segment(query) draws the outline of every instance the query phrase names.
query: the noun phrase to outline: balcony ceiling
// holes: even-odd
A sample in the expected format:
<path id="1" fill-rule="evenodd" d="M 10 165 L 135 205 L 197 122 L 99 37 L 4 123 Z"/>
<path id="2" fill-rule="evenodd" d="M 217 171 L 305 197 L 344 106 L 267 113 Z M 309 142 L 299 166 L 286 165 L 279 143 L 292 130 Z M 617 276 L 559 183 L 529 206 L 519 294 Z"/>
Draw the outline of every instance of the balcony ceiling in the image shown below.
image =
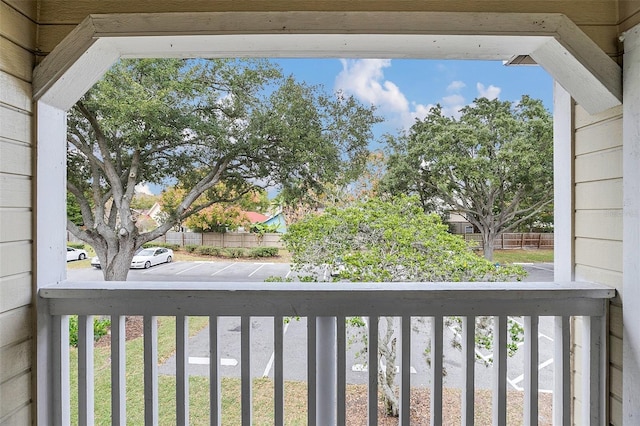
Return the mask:
<path id="1" fill-rule="evenodd" d="M 507 60 L 516 55 L 529 55 L 549 72 L 589 112 L 596 113 L 621 104 L 622 96 L 620 67 L 610 58 L 569 19 L 559 14 L 527 14 L 404 12 L 228 12 L 224 13 L 195 13 L 90 15 L 48 55 L 34 72 L 34 98 L 60 109 L 67 110 L 101 77 L 118 58 L 151 57 L 273 57 L 458 59 Z"/>

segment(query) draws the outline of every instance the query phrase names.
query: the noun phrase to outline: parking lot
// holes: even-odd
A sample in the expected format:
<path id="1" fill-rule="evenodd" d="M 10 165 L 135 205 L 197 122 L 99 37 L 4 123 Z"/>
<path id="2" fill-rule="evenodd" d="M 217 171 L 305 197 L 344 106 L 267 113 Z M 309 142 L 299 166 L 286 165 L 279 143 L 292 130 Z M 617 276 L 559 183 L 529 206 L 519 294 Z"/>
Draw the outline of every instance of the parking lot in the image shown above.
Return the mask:
<path id="1" fill-rule="evenodd" d="M 128 277 L 129 281 L 178 281 L 187 282 L 191 281 L 204 282 L 261 282 L 271 276 L 286 277 L 291 276 L 290 264 L 286 263 L 234 261 L 217 262 L 213 261 L 175 261 L 171 263 L 158 265 L 147 269 L 130 269 Z M 103 281 L 102 271 L 94 268 L 68 270 L 68 279 L 72 281 Z"/>
<path id="2" fill-rule="evenodd" d="M 255 262 L 210 262 L 206 261 L 190 262 L 177 261 L 143 270 L 130 270 L 128 279 L 134 281 L 231 282 L 260 282 L 272 276 L 297 279 L 287 263 Z M 289 321 L 285 328 L 285 380 L 306 380 L 306 327 L 306 318 Z M 252 318 L 252 374 L 256 377 L 273 376 L 273 320 L 269 318 Z M 240 377 L 240 319 L 233 316 L 219 319 L 218 331 L 221 350 L 220 368 L 222 375 Z M 413 386 L 424 386 L 428 385 L 429 369 L 424 353 L 429 337 L 429 324 L 415 321 L 413 326 L 411 370 Z M 539 337 L 540 351 L 540 392 L 549 392 L 552 387 L 553 359 L 553 318 L 541 318 Z M 208 328 L 189 340 L 190 375 L 208 375 Z M 459 387 L 462 382 L 462 354 L 448 345 L 452 335 L 451 330 L 445 330 L 445 387 Z M 357 342 L 349 347 L 347 355 L 347 383 L 367 383 L 367 374 L 365 360 L 356 354 L 362 350 L 362 345 Z M 523 354 L 519 352 L 508 361 L 508 379 L 511 390 L 521 390 L 523 378 Z M 553 281 L 553 264 L 528 264 L 523 266 L 530 273 L 525 281 Z M 102 271 L 91 268 L 68 270 L 69 281 L 102 281 Z M 476 371 L 476 388 L 490 388 L 492 384 L 492 369 L 478 364 Z M 161 374 L 175 374 L 175 360 L 171 358 L 158 368 Z"/>

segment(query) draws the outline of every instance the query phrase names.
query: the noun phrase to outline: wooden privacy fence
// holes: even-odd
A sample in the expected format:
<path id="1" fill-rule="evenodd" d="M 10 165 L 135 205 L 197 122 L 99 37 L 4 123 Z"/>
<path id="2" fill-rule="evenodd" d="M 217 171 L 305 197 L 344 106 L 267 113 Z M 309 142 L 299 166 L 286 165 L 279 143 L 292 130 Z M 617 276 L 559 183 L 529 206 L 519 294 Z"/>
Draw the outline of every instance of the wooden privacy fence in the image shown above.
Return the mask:
<path id="1" fill-rule="evenodd" d="M 167 232 L 165 235 L 153 241 L 165 243 L 176 244 L 183 247 L 189 245 L 208 246 L 224 248 L 242 248 L 271 247 L 284 248 L 283 243 L 281 241 L 281 234 L 277 233 L 268 233 L 261 235 L 254 233 L 214 233 L 178 232 Z"/>
<path id="2" fill-rule="evenodd" d="M 494 241 L 494 249 L 522 249 L 526 248 L 547 249 L 553 249 L 554 245 L 554 233 L 504 233 Z M 463 234 L 465 241 L 476 241 L 479 248 L 483 248 L 482 234 Z"/>

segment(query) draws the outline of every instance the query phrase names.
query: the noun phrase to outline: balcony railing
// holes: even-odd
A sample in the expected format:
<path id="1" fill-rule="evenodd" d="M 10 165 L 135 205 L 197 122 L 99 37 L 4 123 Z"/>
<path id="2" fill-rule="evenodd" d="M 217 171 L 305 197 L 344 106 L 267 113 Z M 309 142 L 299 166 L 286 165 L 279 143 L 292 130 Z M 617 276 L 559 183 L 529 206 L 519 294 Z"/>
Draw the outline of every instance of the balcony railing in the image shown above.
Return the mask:
<path id="1" fill-rule="evenodd" d="M 385 316 L 399 317 L 401 325 L 398 329 L 400 424 L 409 425 L 410 397 L 411 317 L 431 317 L 430 424 L 442 424 L 443 400 L 443 321 L 448 316 L 463 316 L 462 348 L 463 360 L 462 425 L 474 424 L 475 316 L 493 316 L 494 320 L 492 416 L 494 425 L 505 425 L 507 408 L 507 317 L 520 315 L 525 320 L 523 424 L 538 425 L 538 326 L 540 317 L 554 316 L 554 340 L 553 423 L 565 425 L 571 422 L 570 316 L 582 317 L 581 354 L 582 365 L 575 368 L 582 372 L 582 424 L 602 424 L 604 420 L 606 343 L 605 318 L 609 299 L 615 295 L 615 289 L 588 283 L 266 283 L 224 283 L 102 282 L 98 283 L 64 283 L 40 289 L 40 316 L 46 318 L 51 331 L 50 364 L 53 376 L 50 402 L 53 421 L 64 426 L 70 422 L 69 346 L 68 315 L 79 315 L 78 374 L 78 424 L 94 424 L 93 315 L 111 316 L 111 418 L 114 425 L 126 425 L 125 347 L 124 316 L 144 316 L 144 380 L 145 424 L 158 424 L 157 316 L 176 317 L 176 424 L 189 425 L 188 316 L 208 316 L 210 323 L 210 358 L 219 361 L 218 317 L 234 316 L 241 317 L 241 387 L 242 425 L 252 425 L 251 317 L 273 317 L 274 375 L 274 424 L 284 424 L 283 318 L 300 316 L 307 318 L 308 425 L 348 424 L 345 407 L 346 343 L 345 318 L 355 316 L 368 317 L 368 425 L 377 425 L 378 377 L 377 336 L 379 318 Z M 210 424 L 217 425 L 221 423 L 219 362 L 210 362 Z"/>

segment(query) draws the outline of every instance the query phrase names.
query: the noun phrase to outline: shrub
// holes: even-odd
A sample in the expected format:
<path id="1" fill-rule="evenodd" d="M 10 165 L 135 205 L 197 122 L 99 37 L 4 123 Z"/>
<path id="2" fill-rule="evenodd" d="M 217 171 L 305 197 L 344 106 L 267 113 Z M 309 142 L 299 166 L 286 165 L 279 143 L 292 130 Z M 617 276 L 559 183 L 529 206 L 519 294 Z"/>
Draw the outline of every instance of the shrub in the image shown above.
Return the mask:
<path id="1" fill-rule="evenodd" d="M 77 249 L 85 249 L 85 244 L 83 243 L 70 243 L 72 242 L 66 244 L 68 245 L 66 246 L 71 247 Z"/>
<path id="2" fill-rule="evenodd" d="M 245 249 L 241 248 L 227 248 L 223 250 L 222 254 L 227 257 L 234 258 L 238 258 L 243 257 L 247 254 L 246 253 Z"/>
<path id="3" fill-rule="evenodd" d="M 220 248 L 211 246 L 198 246 L 194 249 L 196 253 L 201 255 L 216 256 L 220 254 Z"/>
<path id="4" fill-rule="evenodd" d="M 188 253 L 194 253 L 199 246 L 195 245 L 187 245 L 186 244 L 185 249 Z"/>
<path id="5" fill-rule="evenodd" d="M 154 241 L 143 244 L 143 248 L 158 247 L 168 248 L 174 250 L 178 250 L 182 247 L 178 244 L 171 243 L 153 242 Z"/>
<path id="6" fill-rule="evenodd" d="M 96 341 L 108 333 L 111 324 L 110 319 L 106 318 L 94 318 L 94 340 Z M 70 346 L 77 347 L 78 343 L 78 315 L 73 315 L 69 317 L 69 342 Z"/>
<path id="7" fill-rule="evenodd" d="M 250 256 L 253 257 L 273 257 L 278 255 L 278 248 L 274 247 L 255 247 L 250 250 Z"/>

